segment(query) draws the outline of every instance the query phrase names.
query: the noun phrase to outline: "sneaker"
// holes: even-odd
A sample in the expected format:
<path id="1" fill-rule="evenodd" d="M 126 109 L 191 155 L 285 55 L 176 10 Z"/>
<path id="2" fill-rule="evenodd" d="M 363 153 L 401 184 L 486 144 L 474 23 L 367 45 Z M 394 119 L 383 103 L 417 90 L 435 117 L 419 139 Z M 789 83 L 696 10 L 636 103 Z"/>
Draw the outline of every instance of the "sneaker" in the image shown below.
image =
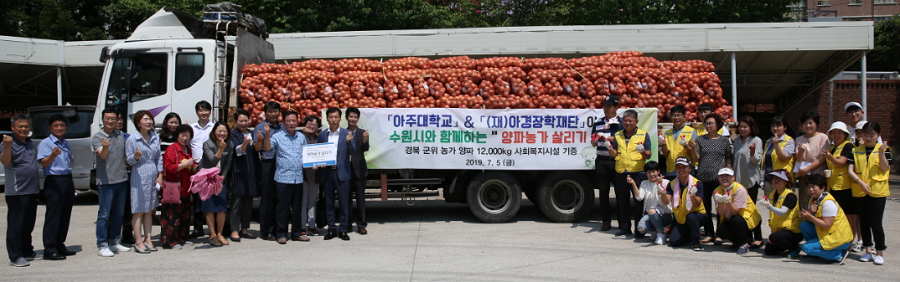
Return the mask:
<path id="1" fill-rule="evenodd" d="M 30 265 L 30 264 L 25 258 L 21 257 L 15 261 L 10 263 L 11 266 L 20 267 L 25 267 Z"/>
<path id="2" fill-rule="evenodd" d="M 692 246 L 692 250 L 695 251 L 703 251 L 704 249 L 701 243 L 699 242 L 694 242 Z"/>
<path id="3" fill-rule="evenodd" d="M 192 246 L 195 244 L 191 241 L 185 241 L 183 245 L 184 246 Z"/>
<path id="4" fill-rule="evenodd" d="M 841 258 L 835 261 L 835 264 L 838 264 L 843 265 L 844 260 L 847 258 L 850 252 L 849 250 L 843 250 L 841 251 L 842 253 Z"/>
<path id="5" fill-rule="evenodd" d="M 744 254 L 748 252 L 749 252 L 749 244 L 747 244 L 745 243 L 738 248 L 737 253 L 738 254 Z"/>
<path id="6" fill-rule="evenodd" d="M 131 250 L 131 248 L 127 247 L 126 247 L 120 244 L 117 244 L 108 249 L 117 252 L 130 252 Z"/>
<path id="7" fill-rule="evenodd" d="M 884 264 L 884 260 L 883 256 L 874 256 L 874 264 L 877 265 L 882 265 Z"/>
<path id="8" fill-rule="evenodd" d="M 666 235 L 661 233 L 659 234 L 658 234 L 656 239 L 654 243 L 657 245 L 664 245 L 666 241 Z"/>
<path id="9" fill-rule="evenodd" d="M 180 244 L 175 244 L 177 245 L 173 245 L 171 248 L 171 249 L 176 250 L 180 250 L 184 247 Z"/>
<path id="10" fill-rule="evenodd" d="M 862 255 L 859 260 L 862 262 L 868 262 L 872 261 L 873 257 L 871 253 L 866 253 Z"/>
<path id="11" fill-rule="evenodd" d="M 855 241 L 851 244 L 850 251 L 850 252 L 854 252 L 854 253 L 863 251 L 862 250 L 862 242 L 860 241 Z"/>
<path id="12" fill-rule="evenodd" d="M 115 254 L 107 247 L 103 247 L 105 248 L 101 248 L 98 252 L 98 255 L 104 257 L 113 257 Z"/>
<path id="13" fill-rule="evenodd" d="M 798 259 L 800 254 L 801 248 L 798 246 L 796 246 L 792 249 L 791 249 L 786 257 L 788 259 Z"/>

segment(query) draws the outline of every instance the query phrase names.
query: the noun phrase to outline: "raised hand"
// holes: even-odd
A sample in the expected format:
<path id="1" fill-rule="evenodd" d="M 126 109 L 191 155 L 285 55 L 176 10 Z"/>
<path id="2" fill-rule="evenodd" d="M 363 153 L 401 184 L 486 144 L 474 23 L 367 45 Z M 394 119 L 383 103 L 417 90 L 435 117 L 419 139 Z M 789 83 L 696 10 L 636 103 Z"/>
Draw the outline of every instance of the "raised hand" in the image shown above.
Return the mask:
<path id="1" fill-rule="evenodd" d="M 886 152 L 887 146 L 885 145 L 880 145 L 882 146 L 878 146 L 877 152 L 881 154 L 884 154 Z"/>
<path id="2" fill-rule="evenodd" d="M 217 148 L 224 148 L 226 147 L 226 143 L 224 139 L 219 139 L 216 141 L 216 145 L 219 147 Z"/>
<path id="3" fill-rule="evenodd" d="M 142 154 L 139 149 L 138 147 L 135 151 L 134 155 L 134 159 L 136 160 L 140 160 L 141 156 L 142 158 Z"/>
<path id="4" fill-rule="evenodd" d="M 665 189 L 661 184 L 657 184 L 657 185 L 656 189 L 658 194 L 662 194 L 661 195 L 666 193 L 665 190 Z"/>
<path id="5" fill-rule="evenodd" d="M 765 200 L 763 201 L 758 201 L 758 206 L 768 209 L 769 208 L 773 206 L 767 201 Z"/>
<path id="6" fill-rule="evenodd" d="M 257 133 L 257 139 L 259 140 L 263 140 L 261 139 L 265 138 L 265 136 L 262 131 L 261 131 Z"/>
<path id="7" fill-rule="evenodd" d="M 369 133 L 368 129 L 366 129 L 363 134 L 363 142 L 368 142 L 369 134 Z"/>
<path id="8" fill-rule="evenodd" d="M 691 186 L 689 190 L 688 191 L 690 195 L 695 195 L 697 193 L 697 189 L 696 186 Z"/>
<path id="9" fill-rule="evenodd" d="M 268 123 L 264 126 L 264 130 L 266 134 L 266 138 L 267 137 L 271 136 L 270 132 L 271 130 L 269 125 Z"/>
<path id="10" fill-rule="evenodd" d="M 57 146 L 52 150 L 52 155 L 55 156 L 57 156 L 61 154 L 62 153 L 61 149 Z"/>
<path id="11" fill-rule="evenodd" d="M 750 155 L 755 155 L 756 149 L 756 144 L 754 143 L 752 143 L 749 145 Z"/>
<path id="12" fill-rule="evenodd" d="M 691 139 L 689 143 L 688 150 L 692 150 L 697 146 L 697 142 L 696 139 Z"/>
<path id="13" fill-rule="evenodd" d="M 101 143 L 102 147 L 107 148 L 110 146 L 110 141 L 105 138 L 101 138 Z"/>
<path id="14" fill-rule="evenodd" d="M 353 136 L 352 132 L 349 132 L 349 130 L 346 138 L 346 142 L 348 143 L 352 143 L 351 142 L 353 138 Z"/>
<path id="15" fill-rule="evenodd" d="M 248 145 L 252 143 L 252 137 L 250 135 L 246 135 L 248 136 L 245 136 L 243 144 L 247 144 Z"/>
<path id="16" fill-rule="evenodd" d="M 2 143 L 5 145 L 11 145 L 13 141 L 12 137 L 8 135 L 3 135 L 3 139 Z"/>
<path id="17" fill-rule="evenodd" d="M 627 183 L 629 184 L 633 184 L 635 183 L 633 179 L 629 176 L 631 175 L 627 175 L 626 178 Z"/>

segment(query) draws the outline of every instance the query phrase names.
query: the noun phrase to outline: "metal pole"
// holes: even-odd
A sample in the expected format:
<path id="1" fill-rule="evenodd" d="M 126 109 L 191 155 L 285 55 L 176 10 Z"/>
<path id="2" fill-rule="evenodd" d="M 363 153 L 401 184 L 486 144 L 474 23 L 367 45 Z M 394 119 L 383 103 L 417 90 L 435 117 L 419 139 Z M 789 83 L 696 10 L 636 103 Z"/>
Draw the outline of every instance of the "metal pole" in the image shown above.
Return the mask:
<path id="1" fill-rule="evenodd" d="M 733 51 L 731 54 L 731 79 L 732 101 L 733 112 L 732 115 L 733 120 L 738 121 L 737 94 L 736 68 L 736 59 L 735 54 Z"/>
<path id="2" fill-rule="evenodd" d="M 863 120 L 867 120 L 868 109 L 867 104 L 867 74 L 866 67 L 867 69 L 866 62 L 866 51 L 864 51 L 861 61 L 861 97 L 862 95 L 861 101 L 862 107 L 864 111 Z"/>
<path id="3" fill-rule="evenodd" d="M 58 106 L 62 106 L 62 80 L 61 67 L 57 67 L 57 104 Z"/>

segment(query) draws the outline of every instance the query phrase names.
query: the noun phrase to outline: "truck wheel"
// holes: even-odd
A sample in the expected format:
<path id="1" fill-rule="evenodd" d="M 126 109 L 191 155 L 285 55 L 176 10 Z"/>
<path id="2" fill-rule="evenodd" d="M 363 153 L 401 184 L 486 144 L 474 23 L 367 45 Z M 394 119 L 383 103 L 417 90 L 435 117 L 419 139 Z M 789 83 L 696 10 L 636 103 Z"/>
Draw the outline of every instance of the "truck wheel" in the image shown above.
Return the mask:
<path id="1" fill-rule="evenodd" d="M 581 220 L 590 213 L 594 202 L 594 194 L 593 188 L 590 183 L 582 174 L 573 172 L 561 172 L 552 172 L 543 180 L 539 186 L 538 195 L 538 206 L 548 218 L 556 222 L 573 222 Z"/>
<path id="2" fill-rule="evenodd" d="M 477 175 L 469 182 L 467 190 L 467 199 L 468 205 L 473 214 L 479 219 L 488 223 L 500 223 L 505 222 L 512 218 L 517 212 L 520 207 L 522 195 L 521 188 L 517 180 L 510 173 L 495 171 L 487 171 Z"/>

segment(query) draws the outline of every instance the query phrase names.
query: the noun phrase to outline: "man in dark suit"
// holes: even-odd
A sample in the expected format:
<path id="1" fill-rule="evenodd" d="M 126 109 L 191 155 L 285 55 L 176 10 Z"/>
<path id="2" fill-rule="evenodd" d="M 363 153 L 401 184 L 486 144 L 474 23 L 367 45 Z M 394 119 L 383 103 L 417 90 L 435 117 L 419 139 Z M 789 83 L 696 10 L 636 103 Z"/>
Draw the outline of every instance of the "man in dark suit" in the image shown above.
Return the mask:
<path id="1" fill-rule="evenodd" d="M 318 182 L 322 183 L 325 196 L 326 208 L 326 219 L 329 227 L 328 232 L 324 239 L 329 240 L 338 237 L 345 241 L 350 239 L 346 232 L 349 225 L 349 204 L 350 190 L 349 186 L 352 174 L 350 162 L 350 157 L 355 151 L 356 147 L 352 132 L 346 129 L 340 128 L 341 114 L 341 110 L 337 108 L 331 108 L 326 111 L 326 115 L 329 125 L 329 129 L 321 132 L 318 137 L 317 143 L 333 143 L 337 144 L 337 150 L 336 165 L 322 168 L 317 168 L 317 174 Z M 335 196 L 336 192 L 340 207 L 340 230 L 335 223 L 335 208 L 334 204 Z"/>
<path id="2" fill-rule="evenodd" d="M 367 227 L 365 207 L 365 191 L 368 172 L 366 161 L 364 153 L 369 150 L 369 144 L 368 139 L 369 135 L 368 131 L 358 127 L 358 123 L 360 116 L 360 112 L 358 108 L 354 107 L 349 107 L 346 111 L 346 117 L 348 124 L 347 130 L 353 133 L 355 145 L 355 152 L 351 155 L 352 175 L 351 179 L 352 190 L 355 194 L 357 205 L 357 212 L 352 215 L 356 218 L 357 232 L 362 235 L 367 235 Z M 352 226 L 350 231 L 352 232 Z"/>

